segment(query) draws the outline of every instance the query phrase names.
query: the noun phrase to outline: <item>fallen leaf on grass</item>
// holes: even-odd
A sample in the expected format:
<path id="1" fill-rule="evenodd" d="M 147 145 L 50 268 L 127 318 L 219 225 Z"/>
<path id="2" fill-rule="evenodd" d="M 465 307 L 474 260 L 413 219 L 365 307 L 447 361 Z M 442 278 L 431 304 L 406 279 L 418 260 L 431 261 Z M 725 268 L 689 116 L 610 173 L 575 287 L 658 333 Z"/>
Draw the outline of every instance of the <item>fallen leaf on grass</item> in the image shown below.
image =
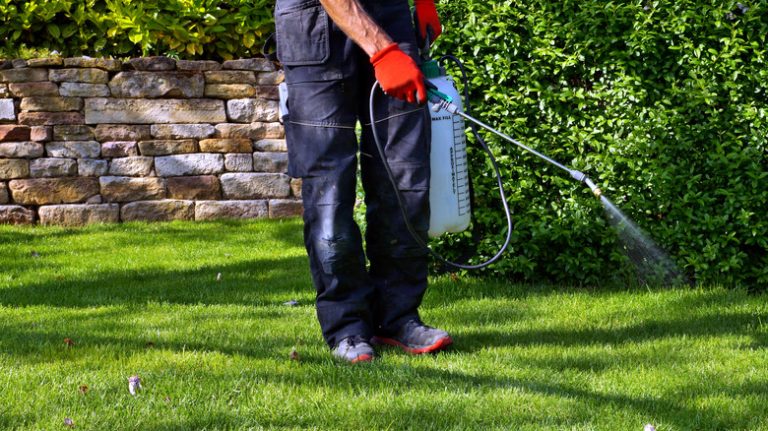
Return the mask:
<path id="1" fill-rule="evenodd" d="M 130 394 L 135 396 L 137 393 L 141 388 L 141 380 L 139 376 L 137 375 L 133 375 L 135 376 L 132 376 L 128 379 L 129 383 L 129 392 Z"/>
<path id="2" fill-rule="evenodd" d="M 299 361 L 299 355 L 296 349 L 295 348 L 290 352 L 289 357 L 289 359 L 293 361 Z"/>
<path id="3" fill-rule="evenodd" d="M 65 345 L 69 347 L 71 347 L 75 345 L 75 342 L 70 338 L 65 338 L 64 341 Z"/>
<path id="4" fill-rule="evenodd" d="M 80 393 L 85 394 L 89 391 L 89 387 L 88 386 L 83 384 L 84 385 L 80 385 L 79 388 Z"/>

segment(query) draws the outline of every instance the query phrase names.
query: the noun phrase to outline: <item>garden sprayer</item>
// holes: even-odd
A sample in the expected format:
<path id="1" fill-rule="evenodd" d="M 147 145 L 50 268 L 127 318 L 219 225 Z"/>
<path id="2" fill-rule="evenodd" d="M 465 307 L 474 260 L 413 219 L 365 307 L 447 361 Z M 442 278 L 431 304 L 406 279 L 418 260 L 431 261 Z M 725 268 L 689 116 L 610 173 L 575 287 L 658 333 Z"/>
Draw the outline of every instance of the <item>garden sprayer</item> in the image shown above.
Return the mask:
<path id="1" fill-rule="evenodd" d="M 469 226 L 471 213 L 471 194 L 467 158 L 464 120 L 470 121 L 472 131 L 478 142 L 489 157 L 495 173 L 501 200 L 507 221 L 507 233 L 503 245 L 493 257 L 479 264 L 469 265 L 449 261 L 431 249 L 412 227 L 405 211 L 402 197 L 388 163 L 375 126 L 374 100 L 379 82 L 374 83 L 370 95 L 369 106 L 374 140 L 397 199 L 407 228 L 417 243 L 446 265 L 461 269 L 478 269 L 486 267 L 499 259 L 511 241 L 512 222 L 498 166 L 494 156 L 477 131 L 476 125 L 481 127 L 569 173 L 572 178 L 587 185 L 595 196 L 600 199 L 602 192 L 584 173 L 570 168 L 531 148 L 469 115 L 467 79 L 461 60 L 449 55 L 443 56 L 440 61 L 451 60 L 460 67 L 464 80 L 464 92 L 467 108 L 463 108 L 462 101 L 453 79 L 437 61 L 430 59 L 428 52 L 429 44 L 427 40 L 421 51 L 423 60 L 422 69 L 426 79 L 431 116 L 430 171 L 430 224 L 428 233 L 431 238 L 447 232 L 461 232 Z"/>

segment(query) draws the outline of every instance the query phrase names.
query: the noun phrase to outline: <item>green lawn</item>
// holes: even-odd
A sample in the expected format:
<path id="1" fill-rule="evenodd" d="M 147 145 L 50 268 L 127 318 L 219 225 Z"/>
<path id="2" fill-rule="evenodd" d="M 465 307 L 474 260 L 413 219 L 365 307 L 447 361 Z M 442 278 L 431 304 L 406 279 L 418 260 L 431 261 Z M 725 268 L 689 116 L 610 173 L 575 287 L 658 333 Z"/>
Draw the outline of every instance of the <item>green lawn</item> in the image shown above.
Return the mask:
<path id="1" fill-rule="evenodd" d="M 466 278 L 436 277 L 422 309 L 426 321 L 451 331 L 457 344 L 452 351 L 436 356 L 412 357 L 395 350 L 383 350 L 376 363 L 351 366 L 333 361 L 321 339 L 312 304 L 313 292 L 302 244 L 300 220 L 247 222 L 131 224 L 74 229 L 0 226 L 0 429 L 65 430 L 64 418 L 72 418 L 77 430 L 254 429 L 367 429 L 640 430 L 649 422 L 659 430 L 768 429 L 768 298 L 720 288 L 665 290 L 593 290 L 517 285 Z M 139 374 L 144 389 L 133 397 L 128 390 L 128 377 Z M 299 352 L 299 362 L 288 359 L 293 348 Z M 295 298 L 300 306 L 282 305 Z"/>

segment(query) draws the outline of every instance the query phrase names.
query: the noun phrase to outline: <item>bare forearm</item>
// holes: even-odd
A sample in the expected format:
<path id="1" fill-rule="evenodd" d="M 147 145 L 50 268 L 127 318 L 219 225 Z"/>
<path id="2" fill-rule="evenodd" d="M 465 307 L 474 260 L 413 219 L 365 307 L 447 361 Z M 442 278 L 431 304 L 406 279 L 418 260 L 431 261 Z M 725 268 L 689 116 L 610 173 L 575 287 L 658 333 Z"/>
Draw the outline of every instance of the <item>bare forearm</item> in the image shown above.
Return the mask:
<path id="1" fill-rule="evenodd" d="M 363 8 L 358 0 L 320 0 L 320 2 L 330 17 L 343 32 L 359 46 L 370 56 L 372 56 L 387 46 L 392 44 L 393 40 L 389 36 L 368 14 Z"/>

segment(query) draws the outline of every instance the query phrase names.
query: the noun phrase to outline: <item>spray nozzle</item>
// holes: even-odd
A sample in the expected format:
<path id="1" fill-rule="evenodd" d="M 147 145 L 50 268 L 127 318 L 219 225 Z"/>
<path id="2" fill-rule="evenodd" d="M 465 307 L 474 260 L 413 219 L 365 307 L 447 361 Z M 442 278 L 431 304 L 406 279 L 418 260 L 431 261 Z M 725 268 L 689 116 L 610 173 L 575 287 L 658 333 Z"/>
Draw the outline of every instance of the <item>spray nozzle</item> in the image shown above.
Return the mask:
<path id="1" fill-rule="evenodd" d="M 591 190 L 594 195 L 598 198 L 600 198 L 602 194 L 602 193 L 601 189 L 594 184 L 589 178 L 585 177 L 584 182 Z"/>

